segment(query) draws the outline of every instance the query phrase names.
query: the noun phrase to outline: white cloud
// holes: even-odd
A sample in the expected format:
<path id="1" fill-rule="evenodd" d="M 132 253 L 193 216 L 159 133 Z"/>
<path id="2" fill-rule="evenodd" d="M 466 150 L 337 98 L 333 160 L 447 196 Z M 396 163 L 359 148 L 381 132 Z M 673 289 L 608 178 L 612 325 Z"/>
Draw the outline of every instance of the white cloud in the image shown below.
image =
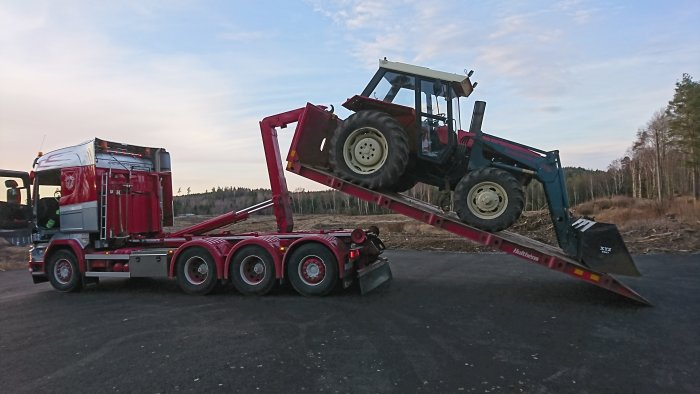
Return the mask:
<path id="1" fill-rule="evenodd" d="M 230 41 L 242 42 L 255 41 L 271 37 L 274 35 L 267 31 L 242 31 L 232 27 L 228 27 L 225 31 L 219 34 L 219 38 Z"/>
<path id="2" fill-rule="evenodd" d="M 313 7 L 314 11 L 318 12 L 331 19 L 336 23 L 350 29 L 357 29 L 377 27 L 391 19 L 391 16 L 396 14 L 397 8 L 412 1 L 392 0 L 385 0 L 381 2 L 372 0 L 349 0 L 332 1 L 310 0 L 306 2 Z"/>

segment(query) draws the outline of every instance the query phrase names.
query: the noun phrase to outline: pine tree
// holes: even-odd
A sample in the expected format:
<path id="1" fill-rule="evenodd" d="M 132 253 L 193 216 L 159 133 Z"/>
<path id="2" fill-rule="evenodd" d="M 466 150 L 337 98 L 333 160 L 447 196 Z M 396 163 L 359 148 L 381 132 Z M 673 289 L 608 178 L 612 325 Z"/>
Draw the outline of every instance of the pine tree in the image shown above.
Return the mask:
<path id="1" fill-rule="evenodd" d="M 680 147 L 687 155 L 687 162 L 691 170 L 691 179 L 694 197 L 696 198 L 700 197 L 700 94 L 700 82 L 692 80 L 692 77 L 688 74 L 683 74 L 682 80 L 676 83 L 676 87 L 673 99 L 668 103 L 667 113 L 670 115 L 669 124 L 672 135 L 678 140 Z"/>

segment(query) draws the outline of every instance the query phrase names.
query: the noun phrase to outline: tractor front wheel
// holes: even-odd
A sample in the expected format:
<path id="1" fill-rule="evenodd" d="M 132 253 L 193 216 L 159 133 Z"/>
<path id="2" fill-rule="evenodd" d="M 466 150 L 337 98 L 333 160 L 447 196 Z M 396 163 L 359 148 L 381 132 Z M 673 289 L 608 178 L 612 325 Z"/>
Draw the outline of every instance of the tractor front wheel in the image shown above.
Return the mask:
<path id="1" fill-rule="evenodd" d="M 409 160 L 409 145 L 406 133 L 399 123 L 390 115 L 379 111 L 365 110 L 356 113 L 347 118 L 335 132 L 329 142 L 329 163 L 337 175 L 352 182 L 376 190 L 391 190 L 405 171 Z"/>
<path id="2" fill-rule="evenodd" d="M 524 207 L 524 195 L 521 185 L 513 175 L 506 171 L 495 168 L 489 167 L 469 172 L 461 179 L 454 191 L 454 203 L 456 212 L 462 221 L 472 226 L 488 231 L 501 231 L 513 225 L 520 216 Z"/>

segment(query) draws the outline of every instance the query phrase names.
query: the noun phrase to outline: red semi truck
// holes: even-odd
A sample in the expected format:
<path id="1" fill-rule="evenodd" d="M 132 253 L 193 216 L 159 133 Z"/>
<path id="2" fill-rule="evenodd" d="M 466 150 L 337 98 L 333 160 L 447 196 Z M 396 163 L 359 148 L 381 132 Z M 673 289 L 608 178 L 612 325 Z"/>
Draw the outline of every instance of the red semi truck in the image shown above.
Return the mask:
<path id="1" fill-rule="evenodd" d="M 341 281 L 346 288 L 358 277 L 363 292 L 369 291 L 392 277 L 387 260 L 380 256 L 384 247 L 375 229 L 307 232 L 294 232 L 288 191 L 277 153 L 277 164 L 270 167 L 275 195 L 272 199 L 237 212 L 232 212 L 175 232 L 165 233 L 164 227 L 173 225 L 173 199 L 170 156 L 165 149 L 122 144 L 96 138 L 81 144 L 56 150 L 37 157 L 31 174 L 4 171 L 1 176 L 31 180 L 21 185 L 12 183 L 7 193 L 32 195 L 25 207 L 30 206 L 34 229 L 28 269 L 35 283 L 49 281 L 54 288 L 63 292 L 75 291 L 104 277 L 152 277 L 175 278 L 186 293 L 207 294 L 220 284 L 230 280 L 241 293 L 262 295 L 270 291 L 276 283 L 286 280 L 302 295 L 326 295 Z M 212 234 L 218 228 L 247 219 L 253 213 L 273 206 L 278 218 L 280 232 L 231 234 L 227 232 Z M 267 162 L 274 164 L 274 157 Z"/>

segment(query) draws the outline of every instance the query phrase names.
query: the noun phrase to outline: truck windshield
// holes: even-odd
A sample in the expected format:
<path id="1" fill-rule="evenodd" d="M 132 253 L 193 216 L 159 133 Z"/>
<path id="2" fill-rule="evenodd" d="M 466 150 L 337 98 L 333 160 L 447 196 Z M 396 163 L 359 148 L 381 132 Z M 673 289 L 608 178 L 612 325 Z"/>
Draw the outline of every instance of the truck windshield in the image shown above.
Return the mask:
<path id="1" fill-rule="evenodd" d="M 60 176 L 60 170 L 49 170 L 36 173 L 34 181 L 34 194 L 36 221 L 37 226 L 50 229 L 58 227 L 59 213 L 59 202 L 61 189 Z"/>

